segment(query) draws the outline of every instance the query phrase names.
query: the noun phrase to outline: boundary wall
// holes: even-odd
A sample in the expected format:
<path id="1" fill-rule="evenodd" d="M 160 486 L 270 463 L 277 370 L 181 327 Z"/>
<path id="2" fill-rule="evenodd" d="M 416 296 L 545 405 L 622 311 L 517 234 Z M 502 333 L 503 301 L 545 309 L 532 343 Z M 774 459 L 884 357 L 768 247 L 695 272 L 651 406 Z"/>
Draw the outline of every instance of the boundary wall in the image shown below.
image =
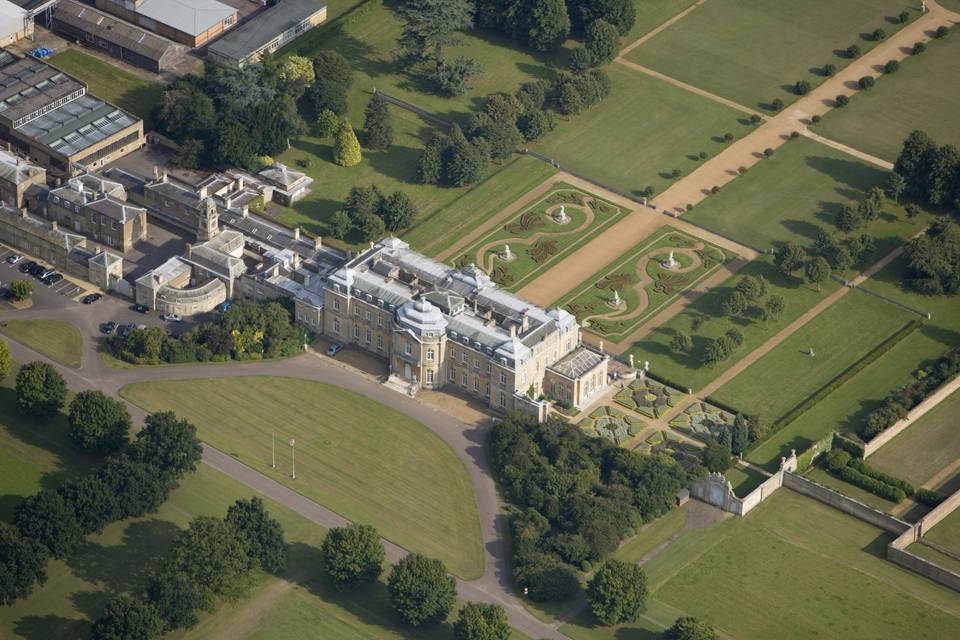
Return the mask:
<path id="1" fill-rule="evenodd" d="M 941 503 L 895 540 L 887 546 L 887 558 L 891 561 L 936 582 L 954 590 L 960 592 L 960 573 L 945 568 L 934 563 L 907 550 L 910 545 L 918 541 L 922 543 L 922 536 L 930 529 L 960 507 L 960 491 L 957 491 Z"/>
<path id="2" fill-rule="evenodd" d="M 871 440 L 864 444 L 864 460 L 908 428 L 915 422 L 960 388 L 960 376 L 956 378 L 944 385 L 908 413 L 907 417 L 902 419 L 890 427 L 879 433 Z"/>

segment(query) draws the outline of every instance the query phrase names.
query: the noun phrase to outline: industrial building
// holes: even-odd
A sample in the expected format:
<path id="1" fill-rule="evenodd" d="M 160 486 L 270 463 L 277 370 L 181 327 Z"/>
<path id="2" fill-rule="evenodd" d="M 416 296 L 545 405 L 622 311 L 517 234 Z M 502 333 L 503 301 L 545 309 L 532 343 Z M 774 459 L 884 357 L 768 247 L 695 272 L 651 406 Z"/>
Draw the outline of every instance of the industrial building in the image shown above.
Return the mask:
<path id="1" fill-rule="evenodd" d="M 222 63 L 240 66 L 257 62 L 264 52 L 273 52 L 326 20 L 327 7 L 316 0 L 279 0 L 276 4 L 248 21 L 210 46 L 207 51 L 210 58 Z"/>
<path id="2" fill-rule="evenodd" d="M 33 35 L 34 25 L 32 15 L 26 10 L 7 0 L 0 0 L 0 46 L 8 46 Z"/>
<path id="3" fill-rule="evenodd" d="M 192 48 L 203 46 L 237 24 L 238 20 L 238 10 L 215 0 L 95 0 L 96 7 L 131 23 Z"/>

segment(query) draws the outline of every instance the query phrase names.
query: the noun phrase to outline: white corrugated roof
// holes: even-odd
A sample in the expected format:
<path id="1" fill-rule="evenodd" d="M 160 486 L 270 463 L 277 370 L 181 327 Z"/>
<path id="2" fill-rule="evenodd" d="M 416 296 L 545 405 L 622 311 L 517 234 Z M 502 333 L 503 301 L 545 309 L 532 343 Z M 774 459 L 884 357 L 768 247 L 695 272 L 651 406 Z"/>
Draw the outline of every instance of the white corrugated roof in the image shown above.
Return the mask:
<path id="1" fill-rule="evenodd" d="M 136 9 L 137 13 L 180 31 L 194 36 L 198 36 L 229 17 L 237 13 L 236 9 L 215 0 L 146 0 Z"/>

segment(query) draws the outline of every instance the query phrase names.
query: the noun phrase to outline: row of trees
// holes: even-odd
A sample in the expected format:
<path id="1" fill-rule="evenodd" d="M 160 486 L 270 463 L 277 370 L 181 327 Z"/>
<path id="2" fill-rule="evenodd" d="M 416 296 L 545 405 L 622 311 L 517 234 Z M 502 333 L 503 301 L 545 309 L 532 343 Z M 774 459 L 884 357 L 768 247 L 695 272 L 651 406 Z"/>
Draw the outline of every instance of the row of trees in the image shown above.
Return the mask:
<path id="1" fill-rule="evenodd" d="M 945 217 L 932 225 L 926 233 L 910 241 L 906 249 L 908 264 L 908 272 L 906 276 L 906 285 L 914 290 L 927 295 L 955 294 L 960 292 L 960 230 L 957 225 Z"/>
<path id="2" fill-rule="evenodd" d="M 46 562 L 49 557 L 63 559 L 75 549 L 86 535 L 100 531 L 111 522 L 155 513 L 185 472 L 194 470 L 201 456 L 201 449 L 194 426 L 169 412 L 149 415 L 142 429 L 134 439 L 92 473 L 69 480 L 56 489 L 46 489 L 25 499 L 16 509 L 13 526 L 0 522 L 0 604 L 8 604 L 31 593 L 34 584 L 46 580 Z"/>
<path id="3" fill-rule="evenodd" d="M 125 336 L 113 334 L 105 342 L 112 355 L 127 362 L 139 364 L 179 363 L 197 361 L 255 360 L 265 358 L 289 357 L 300 352 L 309 339 L 308 331 L 294 320 L 293 300 L 283 298 L 265 302 L 239 301 L 214 319 L 200 324 L 179 336 L 171 336 L 164 327 L 134 329 Z"/>
<path id="4" fill-rule="evenodd" d="M 635 4 L 629 0 L 511 0 L 476 0 L 476 25 L 480 28 L 502 33 L 537 51 L 552 51 L 558 49 L 571 34 L 589 37 L 590 29 L 600 22 L 612 27 L 615 38 L 627 34 L 634 25 L 636 17 Z"/>
<path id="5" fill-rule="evenodd" d="M 935 206 L 953 210 L 960 210 L 960 151 L 952 144 L 939 145 L 923 131 L 913 130 L 906 139 L 894 167 L 894 172 L 902 178 L 902 189 L 905 194 L 919 201 Z"/>
<path id="6" fill-rule="evenodd" d="M 398 190 L 388 196 L 382 193 L 376 185 L 364 186 L 356 186 L 351 189 L 342 209 L 335 214 L 331 223 L 331 236 L 342 239 L 355 230 L 365 242 L 379 240 L 386 232 L 399 233 L 409 228 L 417 215 L 413 203 L 406 194 Z"/>
<path id="7" fill-rule="evenodd" d="M 517 508 L 510 520 L 514 544 L 514 579 L 535 601 L 563 600 L 580 589 L 576 568 L 587 569 L 616 549 L 621 539 L 641 524 L 663 514 L 673 506 L 676 494 L 686 483 L 687 475 L 680 463 L 665 455 L 648 456 L 625 450 L 606 440 L 592 438 L 562 419 L 552 417 L 542 425 L 527 417 L 514 415 L 500 422 L 493 428 L 486 445 L 493 469 L 511 503 Z"/>
<path id="8" fill-rule="evenodd" d="M 236 597 L 246 584 L 245 578 L 257 567 L 271 573 L 280 573 L 286 567 L 286 546 L 281 525 L 267 513 L 260 498 L 254 497 L 249 500 L 239 500 L 230 506 L 224 519 L 201 515 L 191 521 L 187 528 L 176 535 L 167 554 L 149 580 L 145 591 L 138 594 L 116 596 L 109 602 L 100 618 L 93 625 L 92 633 L 94 640 L 115 640 L 126 639 L 155 640 L 170 631 L 195 625 L 198 621 L 198 611 L 212 611 L 220 597 Z"/>

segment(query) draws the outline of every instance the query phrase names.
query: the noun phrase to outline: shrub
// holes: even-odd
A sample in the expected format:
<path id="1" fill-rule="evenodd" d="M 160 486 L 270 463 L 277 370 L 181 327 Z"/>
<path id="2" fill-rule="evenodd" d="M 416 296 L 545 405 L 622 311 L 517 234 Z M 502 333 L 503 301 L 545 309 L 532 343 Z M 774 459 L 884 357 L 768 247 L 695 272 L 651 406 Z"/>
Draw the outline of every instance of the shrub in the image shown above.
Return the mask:
<path id="1" fill-rule="evenodd" d="M 714 629 L 705 623 L 699 621 L 692 617 L 681 617 L 676 620 L 674 624 L 663 632 L 663 640 L 718 640 L 719 637 Z"/>
<path id="2" fill-rule="evenodd" d="M 775 98 L 770 104 L 770 108 L 774 111 L 779 111 L 783 109 L 784 105 L 783 100 L 779 98 Z"/>
<path id="3" fill-rule="evenodd" d="M 766 148 L 763 153 L 763 156 L 766 158 L 772 157 L 773 154 L 774 156 L 774 150 L 771 148 Z"/>
<path id="4" fill-rule="evenodd" d="M 935 30 L 934 37 L 937 38 L 943 38 L 948 34 L 949 30 L 947 26 L 941 25 Z"/>
<path id="5" fill-rule="evenodd" d="M 701 161 L 705 160 L 708 158 L 708 154 L 706 152 L 702 151 L 698 153 L 698 157 Z"/>
<path id="6" fill-rule="evenodd" d="M 729 142 L 733 141 L 734 137 L 734 135 L 730 132 L 728 132 L 723 135 L 723 139 L 725 142 Z"/>
<path id="7" fill-rule="evenodd" d="M 885 30 L 881 28 L 877 28 L 872 32 L 871 37 L 873 41 L 881 41 L 886 38 L 886 34 Z"/>
<path id="8" fill-rule="evenodd" d="M 10 291 L 12 296 L 15 301 L 22 301 L 28 299 L 32 294 L 33 289 L 31 281 L 23 280 L 14 280 L 10 286 Z"/>
<path id="9" fill-rule="evenodd" d="M 745 166 L 740 166 L 737 171 L 740 175 L 744 175 L 748 172 L 748 168 Z"/>
<path id="10" fill-rule="evenodd" d="M 859 87 L 863 90 L 867 90 L 871 88 L 875 85 L 875 79 L 871 76 L 864 76 L 859 79 L 858 83 Z"/>
<path id="11" fill-rule="evenodd" d="M 842 108 L 848 105 L 850 101 L 848 95 L 840 94 L 835 99 L 835 107 Z"/>
<path id="12" fill-rule="evenodd" d="M 762 121 L 762 117 L 758 114 L 755 113 L 751 115 L 749 120 L 753 124 L 758 124 Z"/>
<path id="13" fill-rule="evenodd" d="M 899 61 L 891 59 L 892 60 L 888 61 L 884 67 L 884 72 L 887 74 L 891 74 L 896 72 L 899 68 Z"/>
<path id="14" fill-rule="evenodd" d="M 800 135 L 799 131 L 792 131 L 790 135 L 790 139 L 797 139 Z"/>
<path id="15" fill-rule="evenodd" d="M 895 503 L 901 502 L 906 498 L 906 494 L 901 488 L 890 485 L 870 477 L 858 471 L 854 468 L 850 466 L 844 466 L 834 471 L 831 471 L 834 475 L 842 480 Z"/>
<path id="16" fill-rule="evenodd" d="M 912 49 L 912 54 L 917 55 L 923 53 L 926 49 L 926 44 L 923 42 L 916 42 Z"/>
<path id="17" fill-rule="evenodd" d="M 914 494 L 914 487 L 906 481 L 889 475 L 868 465 L 862 458 L 852 458 L 848 464 L 861 473 L 876 480 L 892 486 L 900 488 L 908 496 Z"/>
<path id="18" fill-rule="evenodd" d="M 898 19 L 900 24 L 904 24 L 909 21 L 909 16 L 908 12 L 904 11 L 898 15 Z"/>
<path id="19" fill-rule="evenodd" d="M 828 77 L 832 77 L 836 72 L 836 66 L 832 63 L 827 63 L 823 68 L 823 74 Z"/>
<path id="20" fill-rule="evenodd" d="M 719 185 L 715 185 L 711 188 L 710 193 L 715 195 L 717 194 L 721 191 L 721 187 Z"/>
<path id="21" fill-rule="evenodd" d="M 861 50 L 859 46 L 854 44 L 845 49 L 845 57 L 849 59 L 853 59 L 858 58 L 861 54 Z"/>
<path id="22" fill-rule="evenodd" d="M 811 123 L 816 124 L 820 122 L 822 118 L 820 115 L 813 115 L 811 118 Z"/>
<path id="23" fill-rule="evenodd" d="M 670 172 L 670 176 L 671 178 L 676 179 L 682 176 L 682 172 L 679 168 L 675 168 Z"/>
<path id="24" fill-rule="evenodd" d="M 924 488 L 917 488 L 913 495 L 914 500 L 922 504 L 933 507 L 937 506 L 941 502 L 945 499 L 944 495 L 937 491 Z"/>
<path id="25" fill-rule="evenodd" d="M 806 95 L 811 89 L 811 85 L 809 81 L 805 80 L 801 80 L 796 82 L 794 90 L 797 95 Z"/>

